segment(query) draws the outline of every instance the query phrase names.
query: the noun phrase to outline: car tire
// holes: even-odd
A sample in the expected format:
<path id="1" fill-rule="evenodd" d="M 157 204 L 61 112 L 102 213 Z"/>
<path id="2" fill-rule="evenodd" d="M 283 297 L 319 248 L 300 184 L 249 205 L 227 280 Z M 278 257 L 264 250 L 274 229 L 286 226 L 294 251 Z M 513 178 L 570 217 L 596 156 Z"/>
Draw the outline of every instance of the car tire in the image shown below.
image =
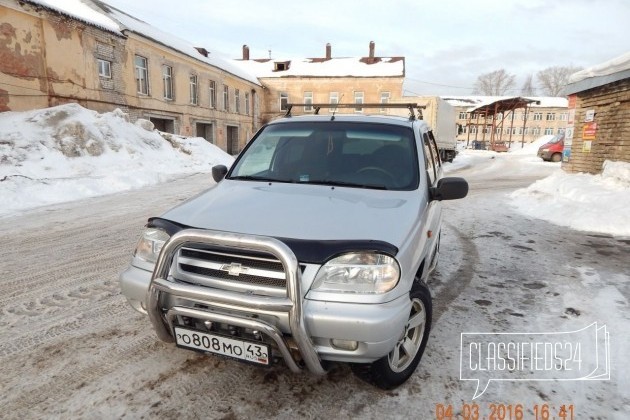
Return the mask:
<path id="1" fill-rule="evenodd" d="M 428 339 L 431 325 L 432 307 L 430 292 L 425 284 L 417 277 L 409 294 L 412 304 L 408 321 L 401 332 L 400 338 L 395 347 L 388 355 L 370 364 L 351 364 L 352 372 L 359 378 L 384 390 L 388 390 L 398 387 L 409 379 L 416 369 L 424 352 Z"/>
<path id="2" fill-rule="evenodd" d="M 551 157 L 550 161 L 551 160 L 553 162 L 560 162 L 562 159 L 562 155 L 559 153 L 554 153 Z"/>

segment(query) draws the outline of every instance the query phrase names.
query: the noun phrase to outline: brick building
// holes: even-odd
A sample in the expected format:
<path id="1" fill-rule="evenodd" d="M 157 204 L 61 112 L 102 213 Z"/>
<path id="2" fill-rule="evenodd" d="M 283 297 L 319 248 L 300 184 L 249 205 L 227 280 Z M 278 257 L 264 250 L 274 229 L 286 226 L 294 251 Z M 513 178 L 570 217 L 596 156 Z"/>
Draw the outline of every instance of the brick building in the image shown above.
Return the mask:
<path id="1" fill-rule="evenodd" d="M 57 4 L 35 0 L 0 0 L 0 111 L 19 111 L 47 107 L 69 102 L 76 102 L 87 108 L 103 112 L 119 108 L 128 113 L 132 121 L 142 118 L 151 120 L 158 129 L 178 134 L 203 137 L 231 153 L 237 153 L 260 125 L 258 103 L 263 89 L 257 79 L 229 60 L 166 33 L 97 0 L 87 0 L 70 5 L 63 2 Z"/>
<path id="2" fill-rule="evenodd" d="M 566 90 L 569 97 L 570 120 L 565 143 L 565 157 L 562 167 L 569 172 L 584 172 L 596 174 L 601 172 L 605 160 L 630 162 L 630 52 L 614 59 L 574 74 L 570 78 Z"/>
<path id="3" fill-rule="evenodd" d="M 349 104 L 374 103 L 385 103 L 402 99 L 402 89 L 405 73 L 405 57 L 380 57 L 375 55 L 375 42 L 370 42 L 367 57 L 336 58 L 332 56 L 332 46 L 327 43 L 324 57 L 312 58 L 250 59 L 248 46 L 243 46 L 243 56 L 239 63 L 247 71 L 257 76 L 264 88 L 261 119 L 265 122 L 285 114 L 287 103 L 340 103 Z M 292 114 L 299 114 L 313 112 L 313 107 L 292 109 Z M 320 114 L 332 112 L 331 108 L 321 108 Z M 365 111 L 358 105 L 352 112 L 360 113 Z"/>

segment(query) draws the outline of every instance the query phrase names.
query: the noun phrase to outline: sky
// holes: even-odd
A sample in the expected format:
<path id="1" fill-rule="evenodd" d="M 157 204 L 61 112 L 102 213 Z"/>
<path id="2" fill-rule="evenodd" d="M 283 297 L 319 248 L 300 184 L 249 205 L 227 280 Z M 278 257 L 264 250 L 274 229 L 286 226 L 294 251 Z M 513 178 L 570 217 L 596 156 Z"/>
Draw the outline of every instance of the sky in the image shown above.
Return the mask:
<path id="1" fill-rule="evenodd" d="M 84 108 L 77 104 L 68 104 L 40 110 L 0 113 L 0 155 L 4 157 L 0 170 L 0 195 L 3 199 L 0 205 L 0 217 L 10 217 L 38 207 L 146 187 L 193 174 L 211 171 L 212 166 L 218 164 L 231 165 L 234 159 L 202 138 L 192 138 L 170 135 L 167 142 L 147 121 L 131 124 L 120 110 L 101 114 Z M 514 193 L 511 202 L 515 209 L 529 217 L 539 218 L 574 229 L 608 234 L 630 238 L 630 214 L 626 210 L 630 205 L 630 162 L 606 163 L 602 175 L 568 174 L 560 169 L 560 163 L 544 162 L 536 156 L 538 148 L 553 136 L 543 136 L 531 144 L 500 154 L 490 151 L 462 150 L 451 164 L 445 164 L 445 172 L 467 168 L 466 177 L 481 174 L 500 177 L 506 173 L 529 176 L 536 174 L 542 179 Z"/>
<path id="2" fill-rule="evenodd" d="M 182 0 L 176 3 L 165 0 L 104 0 L 109 4 L 164 30 L 210 50 L 221 52 L 233 58 L 241 58 L 243 44 L 250 46 L 250 58 L 293 58 L 324 57 L 326 43 L 332 44 L 332 57 L 367 56 L 370 41 L 376 42 L 376 56 L 406 56 L 405 95 L 470 95 L 477 76 L 502 68 L 517 78 L 513 94 L 518 94 L 526 77 L 551 66 L 569 66 L 590 67 L 630 51 L 630 1 L 626 0 L 385 0 L 289 0 Z"/>

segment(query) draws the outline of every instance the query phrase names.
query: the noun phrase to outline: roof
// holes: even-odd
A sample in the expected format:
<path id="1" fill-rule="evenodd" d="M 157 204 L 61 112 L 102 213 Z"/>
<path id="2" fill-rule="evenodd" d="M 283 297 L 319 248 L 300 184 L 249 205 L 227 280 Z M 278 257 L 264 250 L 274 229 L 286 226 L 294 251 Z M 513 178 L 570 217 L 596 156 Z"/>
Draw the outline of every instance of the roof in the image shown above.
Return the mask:
<path id="1" fill-rule="evenodd" d="M 574 93 L 590 89 L 625 79 L 630 78 L 630 52 L 629 52 L 615 58 L 572 74 L 569 78 L 566 90 L 568 95 Z"/>
<path id="2" fill-rule="evenodd" d="M 509 96 L 478 96 L 473 95 L 469 96 L 441 96 L 442 99 L 447 101 L 450 105 L 458 107 L 476 107 L 483 104 L 492 103 L 496 101 L 512 98 L 514 98 Z M 535 108 L 568 108 L 568 100 L 564 97 L 543 97 L 529 96 L 524 98 L 535 101 L 530 104 L 530 107 Z"/>
<path id="3" fill-rule="evenodd" d="M 82 22 L 119 35 L 123 35 L 118 24 L 116 22 L 101 11 L 95 9 L 86 2 L 81 0 L 25 0 L 26 3 L 42 6 L 47 9 L 52 10 L 69 17 L 73 18 Z"/>
<path id="4" fill-rule="evenodd" d="M 524 108 L 531 104 L 536 102 L 536 100 L 522 97 L 509 97 L 501 99 L 492 99 L 484 102 L 474 107 L 469 108 L 467 112 L 474 112 L 492 115 L 520 108 Z"/>
<path id="5" fill-rule="evenodd" d="M 349 58 L 332 58 L 328 59 L 308 58 L 278 59 L 252 60 L 234 60 L 239 66 L 260 78 L 307 77 L 405 77 L 405 64 L 404 57 L 375 57 L 372 61 L 359 57 Z M 286 70 L 276 70 L 276 63 L 286 63 Z"/>
<path id="6" fill-rule="evenodd" d="M 127 32 L 132 32 L 194 59 L 229 73 L 236 77 L 260 86 L 260 83 L 256 77 L 239 66 L 235 65 L 232 60 L 216 52 L 208 51 L 207 57 L 200 53 L 193 44 L 161 30 L 99 0 L 26 0 L 30 3 L 36 4 L 91 25 L 122 36 Z"/>

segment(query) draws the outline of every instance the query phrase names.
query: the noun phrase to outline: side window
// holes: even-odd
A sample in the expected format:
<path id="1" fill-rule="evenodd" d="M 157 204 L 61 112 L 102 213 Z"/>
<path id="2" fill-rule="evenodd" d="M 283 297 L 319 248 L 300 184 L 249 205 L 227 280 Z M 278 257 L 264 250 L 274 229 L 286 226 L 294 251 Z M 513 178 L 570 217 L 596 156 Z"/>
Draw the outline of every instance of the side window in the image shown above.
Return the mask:
<path id="1" fill-rule="evenodd" d="M 441 168 L 441 161 L 438 148 L 436 142 L 431 130 L 428 133 L 429 136 L 431 149 L 433 153 L 436 168 Z"/>
<path id="2" fill-rule="evenodd" d="M 430 138 L 427 133 L 423 133 L 424 152 L 425 158 L 425 164 L 427 172 L 429 183 L 431 185 L 433 185 L 437 177 L 436 171 L 434 153 L 433 155 Z"/>

